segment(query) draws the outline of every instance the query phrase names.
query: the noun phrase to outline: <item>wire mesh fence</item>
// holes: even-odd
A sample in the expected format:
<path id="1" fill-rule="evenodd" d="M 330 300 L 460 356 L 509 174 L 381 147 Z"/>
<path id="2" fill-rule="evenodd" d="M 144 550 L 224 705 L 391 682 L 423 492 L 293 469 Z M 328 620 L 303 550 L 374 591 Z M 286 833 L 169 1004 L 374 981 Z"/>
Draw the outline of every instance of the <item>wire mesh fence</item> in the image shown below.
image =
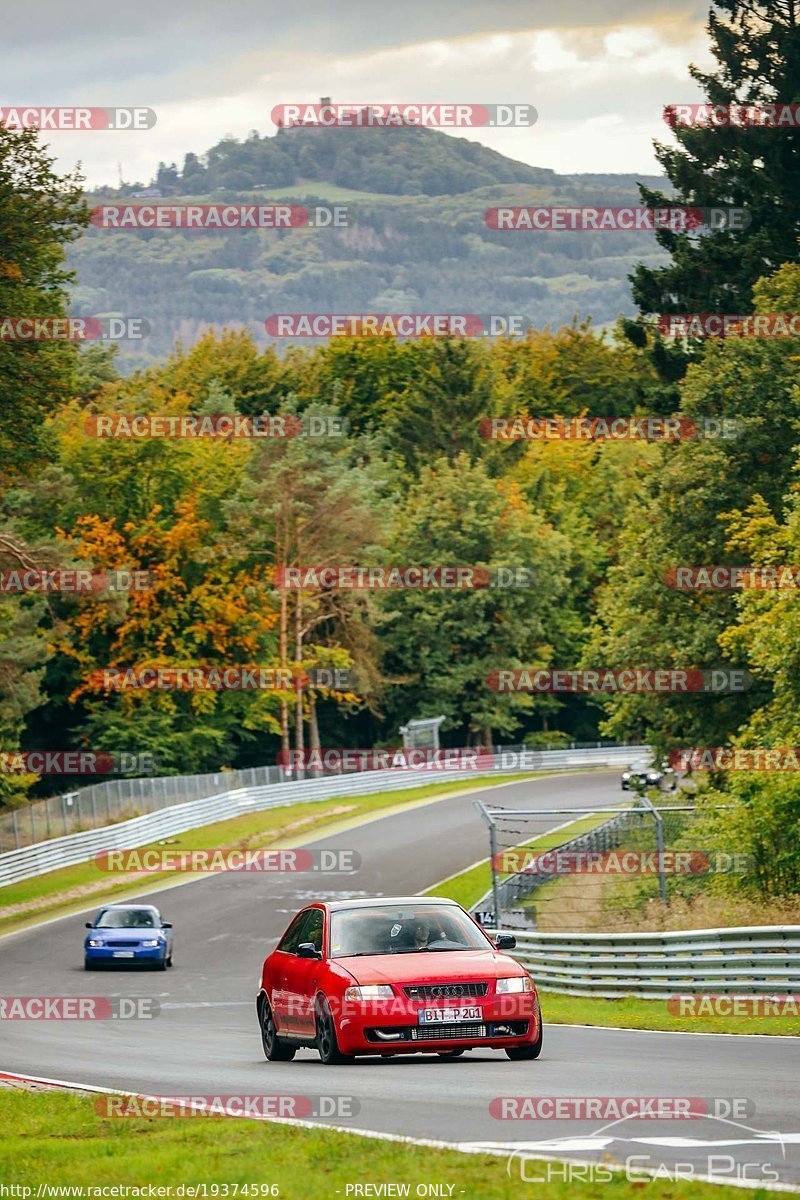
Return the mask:
<path id="1" fill-rule="evenodd" d="M 184 802 L 208 797 L 223 791 L 289 781 L 298 777 L 297 773 L 275 764 L 257 767 L 201 774 L 108 779 L 50 798 L 0 812 L 0 854 L 54 838 L 98 828 Z M 481 752 L 474 769 L 535 770 L 542 764 L 541 756 L 557 751 L 566 755 L 572 750 L 613 748 L 617 743 L 604 742 L 576 743 L 554 747 L 538 746 L 534 749 L 523 745 L 497 746 Z M 304 772 L 307 779 L 352 773 L 343 766 L 335 769 L 315 769 Z"/>
<path id="2" fill-rule="evenodd" d="M 672 804 L 654 804 L 637 799 L 616 811 L 583 809 L 553 830 L 555 809 L 537 811 L 491 808 L 475 801 L 488 823 L 493 888 L 474 906 L 501 927 L 550 932 L 599 932 L 612 927 L 632 927 L 650 904 L 665 904 L 678 879 L 690 889 L 708 869 L 708 856 L 689 847 L 698 813 L 678 799 Z"/>

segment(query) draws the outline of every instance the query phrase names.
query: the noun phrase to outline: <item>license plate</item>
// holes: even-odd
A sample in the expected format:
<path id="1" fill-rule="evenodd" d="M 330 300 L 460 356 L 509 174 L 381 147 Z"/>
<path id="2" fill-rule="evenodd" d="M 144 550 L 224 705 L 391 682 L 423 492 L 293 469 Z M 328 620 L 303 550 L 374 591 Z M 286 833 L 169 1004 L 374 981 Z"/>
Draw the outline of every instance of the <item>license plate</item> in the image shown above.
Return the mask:
<path id="1" fill-rule="evenodd" d="M 113 951 L 113 957 L 118 958 L 134 958 L 134 951 Z"/>
<path id="2" fill-rule="evenodd" d="M 480 1020 L 482 1016 L 481 1008 L 477 1006 L 469 1007 L 445 1008 L 431 1008 L 419 1010 L 417 1021 L 421 1024 L 443 1024 L 455 1022 Z"/>

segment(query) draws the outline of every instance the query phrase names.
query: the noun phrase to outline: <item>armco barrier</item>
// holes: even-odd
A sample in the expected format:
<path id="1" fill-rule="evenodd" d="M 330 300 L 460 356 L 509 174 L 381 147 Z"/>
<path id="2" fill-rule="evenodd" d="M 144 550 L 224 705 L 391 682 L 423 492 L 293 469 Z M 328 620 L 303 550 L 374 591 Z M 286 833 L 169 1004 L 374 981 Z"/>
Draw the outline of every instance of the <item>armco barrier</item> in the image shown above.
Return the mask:
<path id="1" fill-rule="evenodd" d="M 613 998 L 628 996 L 663 998 L 673 995 L 703 993 L 719 994 L 780 995 L 800 992 L 800 926 L 765 926 L 653 933 L 587 934 L 538 933 L 507 930 L 518 939 L 514 956 L 529 970 L 538 986 L 554 992 Z"/>
<path id="2" fill-rule="evenodd" d="M 494 755 L 493 766 L 484 770 L 398 770 L 372 771 L 234 789 L 169 807 L 110 825 L 44 841 L 0 855 L 0 887 L 64 867 L 87 861 L 103 851 L 131 849 L 195 828 L 253 811 L 344 796 L 354 796 L 445 782 L 457 782 L 472 778 L 525 770 L 545 771 L 608 766 L 623 766 L 648 751 L 643 747 L 608 747 L 588 750 L 529 751 L 530 759 L 525 765 L 510 761 L 510 752 Z"/>

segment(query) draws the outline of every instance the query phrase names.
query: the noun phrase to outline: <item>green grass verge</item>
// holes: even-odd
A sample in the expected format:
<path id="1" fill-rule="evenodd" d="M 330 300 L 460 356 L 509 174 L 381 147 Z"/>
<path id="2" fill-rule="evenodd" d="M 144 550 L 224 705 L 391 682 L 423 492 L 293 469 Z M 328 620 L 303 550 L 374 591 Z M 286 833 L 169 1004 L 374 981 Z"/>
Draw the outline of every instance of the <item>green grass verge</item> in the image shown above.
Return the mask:
<path id="1" fill-rule="evenodd" d="M 488 892 L 492 884 L 490 863 L 488 858 L 442 881 L 425 891 L 424 895 L 445 896 L 454 899 L 467 909 L 474 907 Z M 537 852 L 543 852 L 562 844 L 608 819 L 608 814 L 600 814 L 578 819 L 559 830 L 543 834 L 519 845 L 516 849 L 526 849 L 535 846 Z"/>
<path id="2" fill-rule="evenodd" d="M 0 1126 L 5 1131 L 0 1148 L 0 1180 L 29 1189 L 34 1197 L 39 1183 L 67 1187 L 157 1186 L 171 1190 L 183 1185 L 206 1185 L 208 1197 L 234 1197 L 233 1185 L 248 1185 L 250 1197 L 274 1185 L 281 1200 L 330 1200 L 347 1195 L 347 1185 L 373 1183 L 407 1184 L 412 1197 L 421 1183 L 452 1185 L 451 1196 L 474 1200 L 511 1200 L 522 1195 L 518 1164 L 509 1176 L 505 1157 L 470 1154 L 363 1138 L 324 1129 L 313 1130 L 231 1118 L 104 1119 L 94 1113 L 95 1100 L 82 1095 L 0 1089 Z M 741 1200 L 741 1190 L 702 1183 L 664 1180 L 631 1181 L 615 1174 L 609 1182 L 577 1183 L 558 1180 L 547 1184 L 548 1200 L 566 1200 L 577 1192 L 587 1200 L 633 1200 L 645 1186 L 649 1200 Z M 527 1175 L 542 1173 L 529 1163 Z M 760 1189 L 750 1195 L 763 1198 L 767 1193 Z M 254 1194 L 253 1185 L 265 1188 Z"/>
<path id="3" fill-rule="evenodd" d="M 374 814 L 402 809 L 441 796 L 496 785 L 497 779 L 476 778 L 354 797 L 334 797 L 328 800 L 244 813 L 240 816 L 177 834 L 164 841 L 151 843 L 144 849 L 167 845 L 174 850 L 227 848 L 254 849 L 308 841 L 310 837 L 361 822 Z M 81 910 L 89 905 L 156 888 L 175 881 L 175 873 L 150 871 L 132 880 L 129 876 L 116 879 L 100 870 L 92 861 L 51 872 L 0 888 L 0 932 L 8 932 L 49 916 Z M 502 783 L 535 777 L 531 773 L 503 776 Z"/>
<path id="4" fill-rule="evenodd" d="M 617 1026 L 621 1028 L 706 1033 L 789 1035 L 800 1035 L 800 1018 L 796 1016 L 713 1016 L 704 1014 L 698 1017 L 680 1016 L 669 1011 L 666 998 L 651 1000 L 634 997 L 618 999 L 604 999 L 599 997 L 567 995 L 542 990 L 542 1006 L 546 1022 L 598 1026 Z"/>

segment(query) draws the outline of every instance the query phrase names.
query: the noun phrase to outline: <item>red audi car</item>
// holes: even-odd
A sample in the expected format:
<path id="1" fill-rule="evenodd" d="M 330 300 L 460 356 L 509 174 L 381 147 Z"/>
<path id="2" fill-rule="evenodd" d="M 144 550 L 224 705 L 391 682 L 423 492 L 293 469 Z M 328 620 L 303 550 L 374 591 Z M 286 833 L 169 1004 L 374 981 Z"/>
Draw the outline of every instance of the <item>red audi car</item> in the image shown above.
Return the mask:
<path id="1" fill-rule="evenodd" d="M 536 1059 L 542 1048 L 541 1010 L 533 979 L 518 962 L 502 951 L 515 948 L 513 935 L 500 935 L 494 942 L 458 903 L 446 899 L 411 897 L 314 903 L 297 913 L 276 948 L 265 960 L 256 1004 L 265 1055 L 271 1061 L 291 1061 L 299 1047 L 317 1048 L 324 1064 L 345 1063 L 357 1055 L 390 1055 L 425 1052 L 453 1058 L 472 1048 L 503 1049 L 510 1059 Z"/>

